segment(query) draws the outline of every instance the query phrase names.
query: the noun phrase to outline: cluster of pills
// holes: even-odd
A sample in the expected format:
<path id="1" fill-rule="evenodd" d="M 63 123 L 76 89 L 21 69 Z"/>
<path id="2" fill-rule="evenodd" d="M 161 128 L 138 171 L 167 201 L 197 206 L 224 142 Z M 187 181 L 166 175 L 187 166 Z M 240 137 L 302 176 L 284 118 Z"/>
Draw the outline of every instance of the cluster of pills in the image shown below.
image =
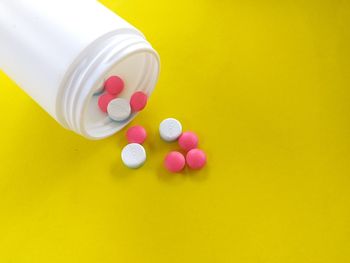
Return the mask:
<path id="1" fill-rule="evenodd" d="M 172 117 L 161 121 L 159 128 L 160 137 L 167 142 L 172 142 L 177 140 L 180 147 L 184 153 L 177 151 L 171 151 L 165 156 L 164 163 L 165 168 L 170 172 L 175 173 L 181 172 L 185 168 L 186 164 L 189 168 L 197 170 L 203 168 L 206 163 L 206 156 L 204 152 L 198 148 L 198 136 L 193 132 L 188 131 L 186 132 L 182 132 L 182 126 L 180 122 Z M 145 141 L 147 137 L 147 133 L 144 127 L 140 126 L 133 126 L 127 130 L 126 135 L 128 143 L 123 149 L 121 155 L 122 160 L 125 165 L 130 168 L 137 168 L 143 165 L 146 160 L 146 151 L 142 145 Z"/>
<path id="2" fill-rule="evenodd" d="M 111 76 L 105 81 L 103 94 L 99 96 L 98 101 L 98 105 L 101 111 L 108 114 L 108 115 L 112 120 L 120 122 L 127 120 L 133 112 L 137 112 L 143 110 L 147 103 L 148 97 L 144 92 L 140 91 L 135 92 L 131 97 L 129 102 L 127 99 L 118 97 L 124 89 L 124 81 L 120 77 L 116 76 Z"/>
<path id="3" fill-rule="evenodd" d="M 198 137 L 195 133 L 190 131 L 182 132 L 182 127 L 181 123 L 177 120 L 173 118 L 169 118 L 162 121 L 159 128 L 160 135 L 163 140 L 170 142 L 178 140 L 179 147 L 186 153 L 184 154 L 178 151 L 172 151 L 167 154 L 164 161 L 164 165 L 168 171 L 174 173 L 181 172 L 184 168 L 186 164 L 192 169 L 196 170 L 200 169 L 204 167 L 206 163 L 206 154 L 200 149 L 198 149 Z"/>
<path id="4" fill-rule="evenodd" d="M 192 169 L 200 169 L 206 165 L 206 156 L 204 152 L 198 148 L 198 138 L 196 134 L 190 131 L 182 132 L 182 126 L 180 122 L 173 118 L 167 118 L 160 123 L 159 129 L 160 137 L 167 142 L 172 142 L 178 140 L 178 143 L 183 152 L 175 151 L 171 151 L 165 156 L 164 163 L 165 168 L 170 172 L 176 173 L 180 172 L 187 166 Z M 105 81 L 102 94 L 98 97 L 98 105 L 101 111 L 108 114 L 111 119 L 118 122 L 126 121 L 130 117 L 132 113 L 138 112 L 144 109 L 147 104 L 148 97 L 144 92 L 140 91 L 133 93 L 129 100 L 120 97 L 125 85 L 123 80 L 118 76 L 111 76 Z M 126 135 L 128 143 L 122 150 L 121 157 L 124 164 L 130 168 L 139 168 L 146 162 L 146 151 L 142 144 L 144 143 L 147 137 L 147 133 L 144 127 L 140 126 L 133 126 L 127 130 Z"/>

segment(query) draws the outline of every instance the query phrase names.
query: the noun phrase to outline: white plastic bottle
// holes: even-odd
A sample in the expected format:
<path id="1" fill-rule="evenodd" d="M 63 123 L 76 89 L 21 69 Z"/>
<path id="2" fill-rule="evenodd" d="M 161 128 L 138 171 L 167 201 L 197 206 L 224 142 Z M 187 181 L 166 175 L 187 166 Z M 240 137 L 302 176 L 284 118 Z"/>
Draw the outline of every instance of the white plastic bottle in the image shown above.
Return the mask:
<path id="1" fill-rule="evenodd" d="M 112 135 L 123 127 L 127 123 L 118 123 L 109 119 L 107 115 L 101 112 L 97 105 L 97 96 L 93 95 L 100 90 L 105 79 L 111 75 L 117 75 L 123 78 L 126 86 L 121 96 L 128 98 L 136 90 L 141 90 L 150 95 L 157 81 L 159 72 L 159 58 L 156 52 L 139 31 L 98 2 L 93 0 L 0 0 L 0 68 L 7 74 L 26 92 L 53 117 L 65 127 L 90 139 L 99 139 Z"/>

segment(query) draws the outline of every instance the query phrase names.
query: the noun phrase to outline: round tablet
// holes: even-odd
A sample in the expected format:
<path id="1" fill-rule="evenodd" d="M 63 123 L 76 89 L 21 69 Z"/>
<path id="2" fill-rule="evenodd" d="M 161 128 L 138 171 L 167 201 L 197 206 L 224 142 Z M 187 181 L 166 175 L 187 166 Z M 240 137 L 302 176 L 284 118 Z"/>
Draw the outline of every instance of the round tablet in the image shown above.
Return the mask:
<path id="1" fill-rule="evenodd" d="M 122 161 L 127 167 L 132 168 L 137 168 L 143 165 L 146 160 L 146 153 L 144 147 L 141 145 L 136 143 L 132 143 L 127 145 L 122 149 L 121 155 Z"/>
<path id="2" fill-rule="evenodd" d="M 183 150 L 188 151 L 192 149 L 197 148 L 198 144 L 198 138 L 196 134 L 192 132 L 188 131 L 189 132 L 183 132 L 179 138 L 178 142 L 179 144 L 179 145 Z"/>
<path id="3" fill-rule="evenodd" d="M 200 169 L 205 166 L 206 162 L 206 156 L 204 152 L 202 150 L 198 149 L 192 149 L 187 153 L 186 158 L 187 165 L 192 169 Z"/>
<path id="4" fill-rule="evenodd" d="M 176 173 L 182 171 L 185 166 L 185 158 L 181 153 L 176 151 L 171 151 L 173 152 L 168 153 L 165 158 L 164 161 L 164 165 L 169 172 Z"/>
<path id="5" fill-rule="evenodd" d="M 107 112 L 107 108 L 109 103 L 116 97 L 112 95 L 107 93 L 103 93 L 105 94 L 100 95 L 98 99 L 98 105 L 101 110 L 101 111 L 106 112 Z"/>
<path id="6" fill-rule="evenodd" d="M 131 108 L 133 112 L 137 112 L 143 110 L 145 107 L 147 103 L 148 98 L 146 94 L 144 92 L 138 91 L 139 92 L 135 92 L 131 97 L 130 102 Z"/>
<path id="7" fill-rule="evenodd" d="M 173 118 L 167 118 L 160 123 L 159 129 L 160 135 L 162 139 L 168 142 L 174 141 L 178 139 L 182 132 L 182 127 L 181 123 L 177 120 Z"/>
<path id="8" fill-rule="evenodd" d="M 123 121 L 129 118 L 129 117 L 131 113 L 131 109 L 128 101 L 122 98 L 115 98 L 117 99 L 113 99 L 108 105 L 107 110 L 109 116 L 112 120 L 119 121 Z"/>
<path id="9" fill-rule="evenodd" d="M 124 88 L 124 82 L 120 77 L 116 76 L 111 76 L 105 81 L 104 85 L 105 89 L 108 93 L 116 96 L 120 94 Z"/>
<path id="10" fill-rule="evenodd" d="M 130 143 L 137 143 L 141 144 L 146 140 L 147 134 L 145 128 L 139 125 L 131 127 L 127 130 L 126 135 L 127 141 Z"/>

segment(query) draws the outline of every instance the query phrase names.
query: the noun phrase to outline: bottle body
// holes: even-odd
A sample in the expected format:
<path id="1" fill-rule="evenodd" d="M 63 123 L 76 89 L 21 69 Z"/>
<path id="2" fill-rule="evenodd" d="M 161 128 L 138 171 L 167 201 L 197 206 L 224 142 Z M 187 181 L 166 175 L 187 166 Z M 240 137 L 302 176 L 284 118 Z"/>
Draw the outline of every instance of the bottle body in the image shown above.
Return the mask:
<path id="1" fill-rule="evenodd" d="M 107 117 L 99 113 L 94 101 L 93 94 L 100 89 L 104 79 L 110 74 L 118 74 L 125 75 L 127 86 L 124 96 L 128 96 L 132 90 L 141 89 L 150 94 L 157 80 L 159 68 L 159 60 L 157 54 L 139 31 L 115 14 L 96 1 L 79 1 L 3 0 L 0 4 L 0 67 L 27 93 L 53 117 L 65 127 L 91 139 L 97 139 L 109 136 L 118 130 L 124 125 L 111 123 Z M 144 86 L 132 82 L 134 78 L 139 78 L 139 82 L 144 82 Z M 146 75 L 141 78 L 135 75 Z M 146 65 L 146 60 L 151 62 Z"/>

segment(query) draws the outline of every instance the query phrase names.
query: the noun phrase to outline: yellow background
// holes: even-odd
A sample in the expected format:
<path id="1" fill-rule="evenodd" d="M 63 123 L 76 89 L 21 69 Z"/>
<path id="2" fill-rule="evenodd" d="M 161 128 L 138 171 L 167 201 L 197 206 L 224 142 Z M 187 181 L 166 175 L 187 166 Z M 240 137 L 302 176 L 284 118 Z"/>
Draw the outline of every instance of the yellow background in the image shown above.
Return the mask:
<path id="1" fill-rule="evenodd" d="M 121 148 L 125 143 L 124 132 L 103 141 L 89 141 L 62 128 L 14 84 L 3 72 L 0 77 L 0 262 L 135 262 L 139 263 L 198 262 L 326 262 L 333 263 L 350 262 L 350 2 L 345 0 L 292 1 L 194 0 L 163 1 L 157 0 L 104 0 L 104 4 L 141 29 L 159 52 L 162 60 L 161 78 L 148 107 L 132 124 L 145 124 L 150 135 L 146 147 L 149 158 L 144 167 L 138 170 L 129 170 L 123 167 L 119 157 Z M 162 118 L 174 116 L 182 121 L 184 128 L 196 131 L 200 136 L 200 145 L 208 154 L 209 164 L 202 172 L 168 175 L 162 167 L 162 158 L 168 150 L 177 148 L 176 144 L 167 145 L 158 138 L 157 127 Z"/>

